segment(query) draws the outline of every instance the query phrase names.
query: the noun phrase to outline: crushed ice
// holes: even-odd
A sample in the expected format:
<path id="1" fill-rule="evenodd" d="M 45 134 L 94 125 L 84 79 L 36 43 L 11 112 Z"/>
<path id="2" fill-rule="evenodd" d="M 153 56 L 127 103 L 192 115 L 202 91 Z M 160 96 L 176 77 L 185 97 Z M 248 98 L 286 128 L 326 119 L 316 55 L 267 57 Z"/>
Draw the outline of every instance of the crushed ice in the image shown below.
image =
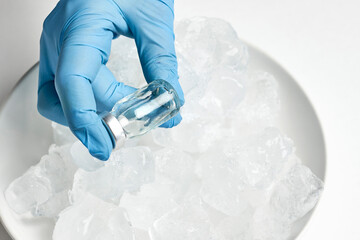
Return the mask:
<path id="1" fill-rule="evenodd" d="M 273 240 L 288 239 L 292 224 L 301 218 L 316 205 L 323 187 L 322 181 L 307 168 L 296 155 L 293 141 L 276 128 L 274 123 L 280 108 L 277 81 L 271 74 L 263 71 L 247 71 L 248 55 L 247 48 L 238 38 L 232 27 L 220 19 L 196 18 L 179 22 L 176 28 L 176 44 L 178 55 L 180 81 L 185 93 L 186 104 L 182 109 L 183 123 L 172 129 L 157 129 L 143 138 L 129 141 L 124 148 L 114 151 L 108 162 L 101 162 L 91 157 L 81 143 L 76 140 L 67 128 L 53 123 L 54 143 L 49 149 L 49 153 L 41 158 L 40 162 L 10 184 L 5 194 L 9 206 L 18 214 L 31 212 L 35 218 L 40 216 L 54 219 L 56 223 L 53 235 L 54 240 L 72 239 L 81 240 L 99 239 L 104 240 L 123 239 L 150 240 L 231 240 L 240 239 Z M 108 65 L 118 80 L 138 88 L 145 84 L 133 40 L 121 38 L 113 41 L 112 54 Z"/>

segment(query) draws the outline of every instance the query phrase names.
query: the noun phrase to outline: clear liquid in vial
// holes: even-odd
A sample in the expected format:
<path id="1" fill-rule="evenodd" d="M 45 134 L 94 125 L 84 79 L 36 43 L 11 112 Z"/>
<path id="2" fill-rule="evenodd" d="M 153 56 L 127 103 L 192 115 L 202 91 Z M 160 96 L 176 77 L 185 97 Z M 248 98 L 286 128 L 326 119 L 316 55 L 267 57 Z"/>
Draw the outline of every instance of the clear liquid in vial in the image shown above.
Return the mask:
<path id="1" fill-rule="evenodd" d="M 117 102 L 110 113 L 118 120 L 124 131 L 127 138 L 131 138 L 142 135 L 154 128 L 162 124 L 170 119 L 178 113 L 180 108 L 180 103 L 177 94 L 170 84 L 162 80 L 157 80 L 150 83 L 150 84 Z"/>

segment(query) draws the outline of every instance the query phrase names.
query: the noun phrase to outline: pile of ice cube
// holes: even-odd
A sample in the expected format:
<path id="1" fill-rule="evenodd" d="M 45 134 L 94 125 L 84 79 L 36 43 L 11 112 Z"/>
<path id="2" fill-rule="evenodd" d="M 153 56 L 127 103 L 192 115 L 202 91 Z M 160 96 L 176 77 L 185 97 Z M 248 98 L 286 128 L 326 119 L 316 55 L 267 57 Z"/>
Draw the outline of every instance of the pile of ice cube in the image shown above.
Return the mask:
<path id="1" fill-rule="evenodd" d="M 322 181 L 303 165 L 295 153 L 294 143 L 275 126 L 276 118 L 280 108 L 277 81 L 271 74 L 261 71 L 247 71 L 248 55 L 246 46 L 240 41 L 231 26 L 222 20 L 207 18 L 195 18 L 178 23 L 176 29 L 176 43 L 179 65 L 180 81 L 185 93 L 186 103 L 182 110 L 183 122 L 173 129 L 157 129 L 141 138 L 128 141 L 125 147 L 114 151 L 107 162 L 102 162 L 91 157 L 84 146 L 76 140 L 67 128 L 53 123 L 54 143 L 36 166 L 31 167 L 25 174 L 12 182 L 5 193 L 9 206 L 19 214 L 31 212 L 34 217 L 40 216 L 54 219 L 56 223 L 53 235 L 53 240 L 88 240 L 92 239 L 111 240 L 126 239 L 145 240 L 233 240 L 237 239 L 276 240 L 287 239 L 294 223 L 310 211 L 317 202 L 323 187 Z M 113 42 L 112 56 L 108 64 L 119 81 L 137 87 L 145 84 L 133 40 L 122 37 Z"/>

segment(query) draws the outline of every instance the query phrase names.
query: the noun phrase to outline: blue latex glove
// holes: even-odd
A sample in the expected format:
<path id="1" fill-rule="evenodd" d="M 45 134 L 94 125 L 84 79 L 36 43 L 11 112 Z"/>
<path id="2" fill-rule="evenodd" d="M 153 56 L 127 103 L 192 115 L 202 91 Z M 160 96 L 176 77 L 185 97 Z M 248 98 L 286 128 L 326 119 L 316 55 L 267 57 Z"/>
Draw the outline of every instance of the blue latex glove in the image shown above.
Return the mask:
<path id="1" fill-rule="evenodd" d="M 148 83 L 158 78 L 170 82 L 177 92 L 183 105 L 184 101 L 183 93 L 178 81 L 177 62 L 174 45 L 173 21 L 174 21 L 173 0 L 61 0 L 47 18 L 44 23 L 40 44 L 40 65 L 38 95 L 38 110 L 43 116 L 61 124 L 69 126 L 78 139 L 88 148 L 90 153 L 95 157 L 102 160 L 108 159 L 113 148 L 113 144 L 110 136 L 97 113 L 110 110 L 118 100 L 132 93 L 135 89 L 118 82 L 106 66 L 110 52 L 112 39 L 122 35 L 135 39 L 144 75 Z M 163 127 L 172 127 L 180 123 L 182 117 L 178 115 L 161 126 Z"/>

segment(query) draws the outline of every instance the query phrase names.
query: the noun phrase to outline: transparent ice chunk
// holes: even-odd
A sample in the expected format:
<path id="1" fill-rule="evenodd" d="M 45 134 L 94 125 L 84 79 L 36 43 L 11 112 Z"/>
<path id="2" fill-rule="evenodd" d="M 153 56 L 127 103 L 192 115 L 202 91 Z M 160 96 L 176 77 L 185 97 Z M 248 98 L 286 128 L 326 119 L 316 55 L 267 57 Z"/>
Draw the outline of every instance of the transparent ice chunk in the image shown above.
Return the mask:
<path id="1" fill-rule="evenodd" d="M 244 99 L 233 112 L 232 129 L 234 130 L 234 134 L 241 133 L 244 135 L 247 133 L 253 133 L 269 126 L 273 126 L 274 122 L 278 115 L 280 110 L 280 102 L 278 90 L 278 84 L 274 76 L 269 73 L 262 71 L 257 71 L 250 74 L 245 84 L 246 92 Z"/>
<path id="2" fill-rule="evenodd" d="M 136 229 L 135 227 L 135 239 L 133 240 L 151 240 L 149 235 L 148 231 L 142 230 L 140 229 Z"/>
<path id="3" fill-rule="evenodd" d="M 214 153 L 213 158 L 219 158 L 219 164 L 214 165 L 210 162 L 207 169 L 202 169 L 203 178 L 202 179 L 202 186 L 200 192 L 202 199 L 209 205 L 219 211 L 227 215 L 234 216 L 239 215 L 251 205 L 247 200 L 246 196 L 245 185 L 240 176 L 231 170 L 231 164 L 224 161 L 224 165 L 222 167 L 220 162 L 224 159 L 220 155 Z"/>
<path id="4" fill-rule="evenodd" d="M 266 206 L 258 208 L 253 216 L 253 220 L 251 226 L 251 231 L 249 231 L 251 234 L 251 239 L 272 240 L 287 240 L 291 232 L 291 226 L 287 223 L 280 221 L 276 218 L 273 215 Z"/>
<path id="5" fill-rule="evenodd" d="M 129 38 L 122 36 L 112 41 L 112 49 L 107 66 L 111 70 L 115 77 L 119 82 L 123 82 L 124 84 L 138 88 L 145 86 L 146 82 L 142 72 L 141 66 L 138 55 L 134 39 Z"/>
<path id="6" fill-rule="evenodd" d="M 69 206 L 70 206 L 68 191 L 69 190 L 66 190 L 55 194 L 45 202 L 39 205 L 35 208 L 33 210 L 32 214 L 35 216 L 51 218 L 57 218 L 57 217 L 61 211 Z"/>
<path id="7" fill-rule="evenodd" d="M 157 179 L 156 182 L 144 185 L 141 189 L 141 191 L 135 194 L 125 193 L 121 199 L 120 206 L 124 208 L 128 211 L 131 221 L 134 227 L 144 230 L 148 230 L 148 228 L 152 226 L 153 222 L 164 214 L 177 206 L 172 190 L 173 190 L 173 183 L 168 181 L 164 179 Z"/>
<path id="8" fill-rule="evenodd" d="M 180 183 L 191 179 L 194 175 L 194 170 L 195 160 L 188 154 L 177 149 L 171 148 L 164 148 L 154 152 L 154 156 L 156 169 L 156 173 L 168 178 L 175 182 Z"/>
<path id="9" fill-rule="evenodd" d="M 77 194 L 82 191 L 89 192 L 98 197 L 106 201 L 118 204 L 124 191 L 137 192 L 143 184 L 153 181 L 155 172 L 154 166 L 154 162 L 151 150 L 147 147 L 137 146 L 139 147 L 126 148 L 122 148 L 119 150 L 113 152 L 104 167 L 92 172 L 88 172 L 80 169 L 75 174 L 72 192 L 73 197 L 77 199 Z"/>
<path id="10" fill-rule="evenodd" d="M 270 239 L 268 240 L 288 239 L 290 235 L 292 226 L 293 223 L 301 218 L 312 209 L 313 209 L 319 198 L 323 188 L 323 182 L 313 174 L 310 169 L 300 163 L 295 161 L 288 170 L 274 186 L 266 204 L 256 209 L 253 219 L 252 228 L 253 239 Z"/>
<path id="11" fill-rule="evenodd" d="M 201 17 L 196 17 L 198 18 L 187 19 L 177 23 L 175 28 L 176 36 L 176 47 L 190 63 L 196 71 L 204 73 L 211 71 L 211 72 L 215 72 L 218 66 L 227 66 L 235 70 L 241 71 L 246 68 L 248 61 L 248 53 L 246 45 L 239 40 L 235 31 L 229 23 L 221 19 Z"/>
<path id="12" fill-rule="evenodd" d="M 230 139 L 215 147 L 210 151 L 202 155 L 200 162 L 203 170 L 201 170 L 203 183 L 200 194 L 205 202 L 216 209 L 230 216 L 236 216 L 240 214 L 251 205 L 261 204 L 261 201 L 254 201 L 254 199 L 264 199 L 268 192 L 268 189 L 282 170 L 284 165 L 293 151 L 292 141 L 281 134 L 277 129 L 270 128 L 265 130 L 259 135 L 255 135 L 242 140 L 238 140 Z"/>
<path id="13" fill-rule="evenodd" d="M 104 162 L 100 160 L 95 158 L 90 154 L 88 150 L 80 141 L 76 141 L 72 146 L 71 149 L 71 153 L 74 163 L 80 168 L 86 171 L 94 171 L 104 166 Z"/>
<path id="14" fill-rule="evenodd" d="M 68 190 L 72 187 L 73 177 L 78 167 L 73 163 L 70 152 L 70 145 L 66 145 L 62 146 L 51 145 L 49 149 L 49 153 L 41 158 L 40 163 L 36 166 L 40 168 L 43 175 L 48 178 L 51 184 L 52 190 L 55 193 L 61 192 L 65 190 Z"/>
<path id="15" fill-rule="evenodd" d="M 216 239 L 221 240 L 251 240 L 251 233 L 249 230 L 251 226 L 251 221 L 254 213 L 252 208 L 248 208 L 240 215 L 233 217 L 235 216 L 228 216 L 222 219 L 219 223 L 215 228 L 215 233 Z"/>
<path id="16" fill-rule="evenodd" d="M 244 182 L 246 184 L 257 189 L 266 189 L 275 181 L 278 174 L 282 172 L 282 170 L 295 150 L 292 140 L 280 132 L 278 128 L 269 127 L 258 133 L 236 140 L 227 141 L 224 147 L 224 151 L 229 160 L 234 159 L 235 161 L 237 174 L 241 175 Z"/>
<path id="17" fill-rule="evenodd" d="M 199 90 L 204 91 L 206 87 L 207 82 L 204 78 L 203 76 L 197 74 L 192 67 L 185 57 L 183 57 L 181 53 L 177 53 L 178 63 L 178 69 L 179 81 L 182 88 L 185 96 L 187 97 L 189 93 L 194 92 L 192 91 Z"/>
<path id="18" fill-rule="evenodd" d="M 36 207 L 36 206 L 45 202 L 52 196 L 51 184 L 49 179 L 43 176 L 40 168 L 33 166 L 22 176 L 13 181 L 9 186 L 5 192 L 5 197 L 10 207 L 18 214 L 22 214 Z"/>
<path id="19" fill-rule="evenodd" d="M 313 209 L 320 197 L 323 187 L 323 183 L 317 176 L 313 174 L 309 168 L 301 164 L 295 164 L 290 170 L 274 187 L 269 203 L 272 212 L 275 216 L 289 224 L 297 220 L 302 217 L 312 209 Z"/>
<path id="20" fill-rule="evenodd" d="M 204 96 L 200 99 L 199 104 L 203 106 L 206 110 L 208 115 L 218 115 L 222 116 L 228 114 L 236 107 L 238 106 L 243 99 L 245 94 L 244 79 L 244 75 L 227 69 L 222 69 L 222 71 L 218 71 L 213 74 L 212 75 L 205 92 Z"/>
<path id="21" fill-rule="evenodd" d="M 154 222 L 154 224 L 150 231 L 151 239 L 156 240 L 165 240 L 169 239 L 176 240 L 205 240 L 212 239 L 213 233 L 212 226 L 208 215 L 201 205 L 201 201 L 197 198 L 193 198 L 182 205 L 170 211 Z"/>
<path id="22" fill-rule="evenodd" d="M 63 211 L 60 214 L 53 233 L 53 240 L 100 240 L 134 240 L 134 234 L 133 229 L 129 221 L 125 210 L 114 205 L 105 202 L 87 193 L 82 200 L 67 208 Z"/>
<path id="23" fill-rule="evenodd" d="M 69 145 L 59 147 L 52 145 L 49 149 L 49 153 L 43 156 L 38 164 L 32 167 L 22 176 L 12 182 L 9 186 L 5 193 L 6 199 L 11 208 L 16 212 L 20 214 L 31 211 L 36 215 L 36 209 L 42 204 L 51 200 L 54 195 L 65 190 L 69 190 L 72 184 L 73 176 L 76 168 L 72 163 L 70 159 L 69 149 Z"/>
<path id="24" fill-rule="evenodd" d="M 175 128 L 169 129 L 161 129 L 159 128 L 152 131 L 153 140 L 157 144 L 161 146 L 168 147 L 173 147 L 189 153 L 202 153 L 209 149 L 211 145 L 215 143 L 216 140 L 221 139 L 221 123 L 205 119 L 198 119 L 190 122 L 184 121 L 179 125 Z"/>

